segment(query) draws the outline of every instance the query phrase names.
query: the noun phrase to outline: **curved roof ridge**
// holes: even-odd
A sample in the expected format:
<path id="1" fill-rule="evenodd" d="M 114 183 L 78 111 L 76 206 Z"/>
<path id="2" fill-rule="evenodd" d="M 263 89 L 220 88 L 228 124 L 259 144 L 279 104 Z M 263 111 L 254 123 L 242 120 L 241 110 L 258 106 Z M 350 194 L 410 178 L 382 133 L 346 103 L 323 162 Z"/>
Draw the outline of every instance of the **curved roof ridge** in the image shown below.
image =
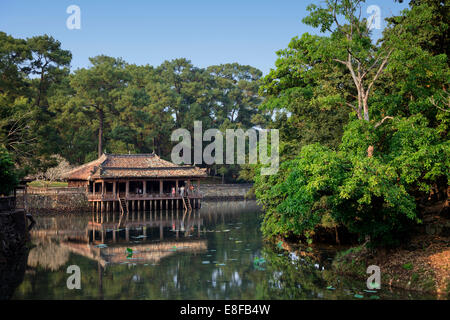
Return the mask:
<path id="1" fill-rule="evenodd" d="M 66 179 L 71 180 L 89 180 L 101 178 L 126 177 L 185 177 L 189 176 L 194 177 L 207 177 L 206 169 L 199 168 L 194 165 L 179 165 L 163 159 L 154 153 L 150 154 L 104 154 L 98 159 L 80 166 L 67 173 Z"/>
<path id="2" fill-rule="evenodd" d="M 86 168 L 92 165 L 98 164 L 101 165 L 107 158 L 106 154 L 104 152 L 101 157 L 89 162 L 79 166 L 69 171 L 65 174 L 67 176 L 72 174 L 78 171 Z"/>
<path id="3" fill-rule="evenodd" d="M 156 154 L 152 153 L 143 153 L 139 154 L 106 154 L 107 158 L 108 156 L 117 157 L 153 157 L 155 156 L 159 158 Z"/>

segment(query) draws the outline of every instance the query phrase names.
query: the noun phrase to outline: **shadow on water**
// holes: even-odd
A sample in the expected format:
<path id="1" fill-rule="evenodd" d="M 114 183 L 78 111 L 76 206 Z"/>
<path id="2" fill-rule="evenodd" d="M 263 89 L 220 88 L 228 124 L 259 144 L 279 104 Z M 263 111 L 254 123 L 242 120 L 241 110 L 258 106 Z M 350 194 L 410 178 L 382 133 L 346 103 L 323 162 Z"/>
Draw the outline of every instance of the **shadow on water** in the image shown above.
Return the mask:
<path id="1" fill-rule="evenodd" d="M 112 213 L 100 215 L 85 214 L 38 217 L 31 235 L 34 246 L 29 253 L 25 277 L 13 295 L 12 299 L 362 299 L 378 298 L 386 299 L 434 298 L 408 292 L 381 290 L 375 293 L 365 292 L 365 281 L 338 278 L 328 269 L 333 252 L 318 251 L 316 257 L 298 256 L 263 241 L 260 229 L 262 215 L 255 202 L 238 201 L 234 202 L 205 202 L 200 210 L 190 212 L 176 211 L 140 212 L 130 213 L 119 226 L 120 216 Z M 66 269 L 71 265 L 78 265 L 81 271 L 81 289 L 69 290 L 66 285 L 69 275 Z"/>

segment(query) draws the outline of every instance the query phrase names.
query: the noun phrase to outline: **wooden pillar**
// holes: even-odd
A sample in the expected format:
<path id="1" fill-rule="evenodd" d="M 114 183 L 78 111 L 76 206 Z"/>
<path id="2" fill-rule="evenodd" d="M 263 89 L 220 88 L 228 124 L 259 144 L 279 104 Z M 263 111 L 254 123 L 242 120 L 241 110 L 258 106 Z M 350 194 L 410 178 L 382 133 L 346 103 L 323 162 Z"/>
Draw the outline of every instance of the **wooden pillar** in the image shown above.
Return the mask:
<path id="1" fill-rule="evenodd" d="M 197 180 L 197 186 L 196 191 L 199 196 L 200 193 L 200 180 Z"/>
<path id="2" fill-rule="evenodd" d="M 93 182 L 93 195 L 95 195 L 95 184 L 97 183 Z"/>
<path id="3" fill-rule="evenodd" d="M 126 193 L 126 198 L 130 197 L 129 196 L 129 182 L 127 179 L 126 184 L 126 192 L 125 195 Z"/>
<path id="4" fill-rule="evenodd" d="M 147 181 L 146 181 L 141 182 L 143 183 L 143 193 L 145 196 L 146 192 L 146 189 Z"/>
<path id="5" fill-rule="evenodd" d="M 201 227 L 200 220 L 201 222 L 200 218 L 200 214 L 198 211 L 197 215 L 198 223 L 198 237 L 202 236 L 201 235 L 201 229 L 200 229 Z"/>
<path id="6" fill-rule="evenodd" d="M 24 205 L 25 213 L 28 212 L 28 204 L 27 197 L 28 199 L 27 188 L 27 184 L 25 183 L 24 193 L 23 197 Z"/>
<path id="7" fill-rule="evenodd" d="M 105 193 L 105 183 L 102 179 L 102 185 L 101 183 L 102 189 L 101 191 L 102 197 Z"/>
<path id="8" fill-rule="evenodd" d="M 146 211 L 146 200 L 143 200 L 143 210 L 145 214 Z"/>
<path id="9" fill-rule="evenodd" d="M 158 193 L 163 194 L 163 180 L 160 180 L 160 192 Z"/>
<path id="10" fill-rule="evenodd" d="M 113 195 L 114 199 L 113 197 L 114 201 L 116 198 L 117 189 L 116 188 L 116 183 L 118 182 L 114 181 L 113 182 Z"/>
<path id="11" fill-rule="evenodd" d="M 178 186 L 178 180 L 176 180 L 176 184 L 175 189 L 176 187 L 176 195 L 180 194 L 179 193 Z"/>

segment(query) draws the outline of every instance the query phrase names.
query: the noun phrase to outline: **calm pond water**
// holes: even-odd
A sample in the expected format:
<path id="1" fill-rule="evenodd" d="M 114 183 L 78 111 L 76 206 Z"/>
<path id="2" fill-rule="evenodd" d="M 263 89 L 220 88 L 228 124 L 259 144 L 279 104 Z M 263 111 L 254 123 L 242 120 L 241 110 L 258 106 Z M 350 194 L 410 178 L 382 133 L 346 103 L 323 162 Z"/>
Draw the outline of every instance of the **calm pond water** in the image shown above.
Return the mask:
<path id="1" fill-rule="evenodd" d="M 200 210 L 187 213 L 173 211 L 133 214 L 118 228 L 119 215 L 98 217 L 89 214 L 52 216 L 53 217 L 38 216 L 31 235 L 34 247 L 30 250 L 24 279 L 14 292 L 13 299 L 371 299 L 421 299 L 433 297 L 398 291 L 380 290 L 376 293 L 365 292 L 366 286 L 364 281 L 337 278 L 328 270 L 333 251 L 320 250 L 316 254 L 317 258 L 303 258 L 262 241 L 260 229 L 262 215 L 255 202 L 236 201 L 232 202 L 205 202 Z M 66 285 L 68 277 L 67 268 L 72 265 L 80 266 L 81 273 L 81 290 L 69 290 Z M 334 285 L 334 290 L 326 287 Z"/>

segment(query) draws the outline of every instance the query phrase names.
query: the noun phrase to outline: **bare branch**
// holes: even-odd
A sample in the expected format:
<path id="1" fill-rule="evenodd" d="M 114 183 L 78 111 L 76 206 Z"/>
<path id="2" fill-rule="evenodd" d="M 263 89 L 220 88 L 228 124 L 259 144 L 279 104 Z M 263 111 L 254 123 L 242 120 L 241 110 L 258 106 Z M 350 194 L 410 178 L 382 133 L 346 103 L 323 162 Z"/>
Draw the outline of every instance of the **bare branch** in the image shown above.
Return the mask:
<path id="1" fill-rule="evenodd" d="M 351 107 L 354 111 L 358 113 L 358 109 L 352 104 L 348 102 L 346 102 L 346 105 Z"/>
<path id="2" fill-rule="evenodd" d="M 379 127 L 382 123 L 383 124 L 384 121 L 388 119 L 392 119 L 395 118 L 391 116 L 388 116 L 384 117 L 381 121 L 376 124 L 375 123 L 375 128 Z"/>
<path id="3" fill-rule="evenodd" d="M 381 59 L 381 55 L 379 56 L 378 56 L 373 64 L 362 74 L 361 79 L 364 79 L 365 77 L 371 69 L 372 69 L 378 64 L 380 59 Z"/>
<path id="4" fill-rule="evenodd" d="M 393 50 L 391 49 L 387 55 L 383 60 L 376 74 L 369 85 L 367 89 L 366 94 L 368 96 L 375 82 L 382 73 L 384 70 L 385 65 L 386 65 Z"/>
<path id="5" fill-rule="evenodd" d="M 429 98 L 430 101 L 434 106 L 442 111 L 446 112 L 450 112 L 450 96 L 447 100 L 449 101 L 447 101 L 447 105 L 448 109 L 445 109 L 439 106 L 436 102 L 434 98 L 434 96 L 433 96 Z"/>
<path id="6" fill-rule="evenodd" d="M 338 59 L 333 59 L 333 60 L 346 66 L 347 66 L 348 62 Z"/>
<path id="7" fill-rule="evenodd" d="M 337 29 L 340 31 L 342 27 L 341 26 L 338 21 L 336 13 L 337 11 L 337 4 L 338 0 L 335 0 L 333 13 L 333 17 L 335 22 L 337 26 Z"/>

